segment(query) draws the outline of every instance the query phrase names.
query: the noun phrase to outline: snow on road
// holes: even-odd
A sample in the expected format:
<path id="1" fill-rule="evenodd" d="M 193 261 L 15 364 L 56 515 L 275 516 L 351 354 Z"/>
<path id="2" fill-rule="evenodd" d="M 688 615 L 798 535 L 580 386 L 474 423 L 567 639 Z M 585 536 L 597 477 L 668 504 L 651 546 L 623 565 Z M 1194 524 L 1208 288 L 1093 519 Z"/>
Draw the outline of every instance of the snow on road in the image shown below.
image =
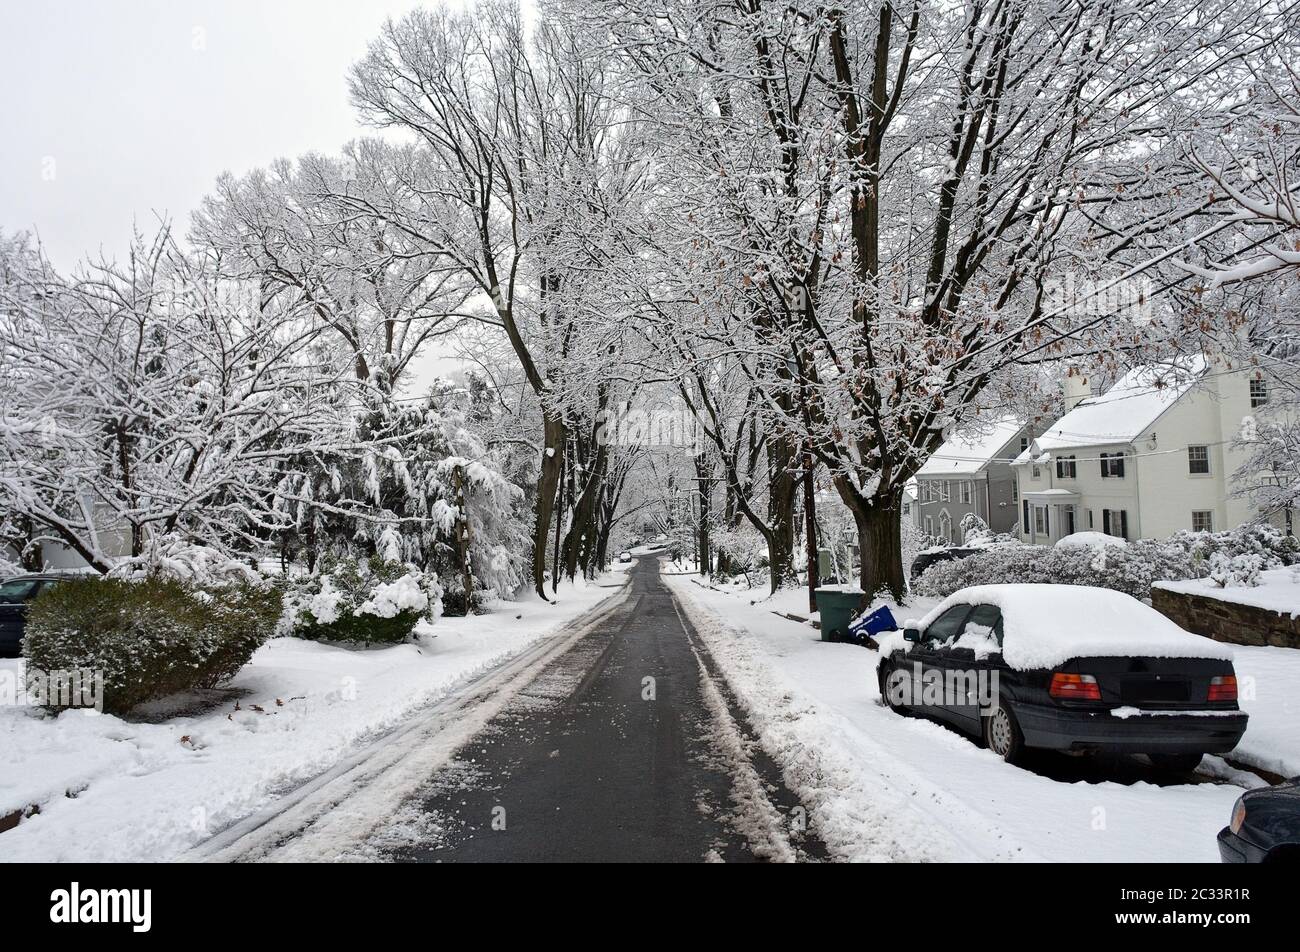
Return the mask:
<path id="1" fill-rule="evenodd" d="M 36 708 L 0 705 L 0 816 L 35 804 L 41 811 L 0 836 L 0 861 L 155 861 L 171 859 L 225 827 L 274 801 L 278 794 L 322 772 L 467 680 L 558 630 L 614 592 L 612 578 L 599 585 L 562 588 L 555 606 L 534 599 L 498 604 L 492 613 L 463 619 L 440 619 L 430 648 L 406 645 L 360 650 L 287 638 L 276 639 L 261 648 L 230 685 L 241 694 L 205 713 L 144 723 L 72 710 L 53 717 Z M 0 678 L 18 672 L 18 661 L 2 660 Z"/>
<path id="2" fill-rule="evenodd" d="M 881 706 L 875 672 L 877 654 L 854 645 L 820 643 L 817 630 L 773 615 L 770 605 L 702 587 L 685 576 L 669 579 L 767 748 L 785 768 L 787 783 L 804 801 L 816 830 L 840 858 L 860 860 L 1218 861 L 1215 833 L 1227 822 L 1240 786 L 1209 783 L 1161 786 L 1146 782 L 1063 782 L 1007 765 L 968 739 L 925 719 L 900 717 Z M 1242 703 L 1254 718 L 1237 756 L 1246 762 L 1290 764 L 1290 772 L 1300 772 L 1300 738 L 1293 699 L 1300 690 L 1300 651 L 1235 648 L 1239 673 L 1255 679 L 1256 700 Z M 920 601 L 895 613 L 898 618 L 922 616 L 935 602 Z M 1214 772 L 1235 779 L 1235 773 L 1222 767 Z"/>

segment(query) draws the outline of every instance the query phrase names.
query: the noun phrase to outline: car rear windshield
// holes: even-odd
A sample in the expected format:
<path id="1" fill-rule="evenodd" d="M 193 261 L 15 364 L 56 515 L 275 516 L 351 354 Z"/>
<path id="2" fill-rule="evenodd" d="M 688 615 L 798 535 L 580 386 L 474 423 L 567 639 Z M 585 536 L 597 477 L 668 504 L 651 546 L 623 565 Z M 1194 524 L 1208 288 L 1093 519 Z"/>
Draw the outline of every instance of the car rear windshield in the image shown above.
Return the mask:
<path id="1" fill-rule="evenodd" d="M 40 579 L 15 579 L 0 584 L 0 603 L 6 603 L 10 604 L 24 602 L 32 596 L 41 583 Z"/>

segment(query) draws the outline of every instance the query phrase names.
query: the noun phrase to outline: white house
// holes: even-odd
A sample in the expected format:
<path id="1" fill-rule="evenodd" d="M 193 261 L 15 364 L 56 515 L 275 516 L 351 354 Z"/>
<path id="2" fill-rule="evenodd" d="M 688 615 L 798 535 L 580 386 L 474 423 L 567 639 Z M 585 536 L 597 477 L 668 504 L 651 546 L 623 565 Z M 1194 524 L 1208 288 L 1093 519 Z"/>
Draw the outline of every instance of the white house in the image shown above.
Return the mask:
<path id="1" fill-rule="evenodd" d="M 1028 445 L 1032 431 L 1013 415 L 1003 415 L 967 433 L 950 437 L 926 462 L 916 474 L 917 500 L 914 508 L 914 523 L 925 535 L 960 544 L 959 528 L 965 514 L 976 513 L 994 532 L 1014 532 L 1017 524 L 1016 475 L 1010 465 Z"/>
<path id="2" fill-rule="evenodd" d="M 1164 538 L 1181 529 L 1218 531 L 1250 521 L 1258 515 L 1248 498 L 1235 494 L 1235 475 L 1245 458 L 1234 444 L 1246 419 L 1269 411 L 1267 384 L 1248 371 L 1234 370 L 1198 357 L 1173 363 L 1144 365 L 1129 372 L 1104 394 L 1093 396 L 1087 376 L 1071 375 L 1066 384 L 1066 414 L 1049 427 L 1014 461 L 1019 502 L 1019 536 L 1026 542 L 1051 543 L 1072 532 L 1092 530 L 1126 538 Z"/>

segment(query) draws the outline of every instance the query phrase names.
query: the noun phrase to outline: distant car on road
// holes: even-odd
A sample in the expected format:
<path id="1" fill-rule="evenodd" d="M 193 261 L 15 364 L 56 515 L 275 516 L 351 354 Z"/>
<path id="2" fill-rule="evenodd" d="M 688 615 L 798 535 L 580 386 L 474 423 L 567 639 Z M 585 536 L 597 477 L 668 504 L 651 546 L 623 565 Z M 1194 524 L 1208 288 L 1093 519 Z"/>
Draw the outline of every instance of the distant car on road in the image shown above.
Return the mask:
<path id="1" fill-rule="evenodd" d="M 1240 797 L 1235 805 L 1230 824 L 1217 834 L 1220 855 L 1224 863 L 1300 863 L 1300 776 L 1277 785 L 1248 791 Z"/>
<path id="2" fill-rule="evenodd" d="M 896 711 L 919 713 L 981 738 L 988 748 L 1010 763 L 1028 749 L 1146 754 L 1158 768 L 1183 772 L 1193 770 L 1205 753 L 1231 752 L 1246 729 L 1248 715 L 1239 709 L 1231 650 L 1222 644 L 1185 631 L 1160 613 L 1123 593 L 1085 586 L 1010 584 L 971 587 L 952 594 L 922 621 L 905 621 L 902 639 L 884 639 L 878 671 L 883 700 Z"/>
<path id="3" fill-rule="evenodd" d="M 987 550 L 973 547 L 958 547 L 954 546 L 929 550 L 919 553 L 913 562 L 910 571 L 911 578 L 915 580 L 930 566 L 941 562 L 963 559 Z"/>
<path id="4" fill-rule="evenodd" d="M 0 584 L 0 657 L 19 657 L 25 627 L 27 606 L 41 592 L 63 580 L 64 576 L 49 574 L 30 574 L 9 578 Z"/>
<path id="5" fill-rule="evenodd" d="M 633 558 L 632 554 L 629 552 L 623 552 L 619 557 L 619 563 L 628 563 L 632 562 Z"/>

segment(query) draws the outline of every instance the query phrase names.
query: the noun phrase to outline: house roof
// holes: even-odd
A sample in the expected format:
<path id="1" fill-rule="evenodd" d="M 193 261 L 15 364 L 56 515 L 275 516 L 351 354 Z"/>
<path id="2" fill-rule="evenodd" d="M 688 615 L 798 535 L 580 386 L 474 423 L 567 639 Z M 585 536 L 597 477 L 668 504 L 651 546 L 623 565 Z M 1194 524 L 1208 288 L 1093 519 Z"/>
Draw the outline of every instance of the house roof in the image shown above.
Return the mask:
<path id="1" fill-rule="evenodd" d="M 984 424 L 978 431 L 949 438 L 927 461 L 916 474 L 921 477 L 935 477 L 973 475 L 978 473 L 997 457 L 998 452 L 1019 434 L 1024 425 L 1016 416 L 1004 415 Z M 1009 460 L 1014 453 L 1004 457 Z M 1020 452 L 1017 444 L 1015 452 Z"/>
<path id="2" fill-rule="evenodd" d="M 1171 406 L 1198 382 L 1206 370 L 1206 359 L 1199 356 L 1174 362 L 1146 364 L 1132 369 L 1104 394 L 1087 398 L 1045 430 L 1034 443 L 1034 452 L 1050 451 L 1055 449 L 1129 443 L 1134 441 Z"/>

